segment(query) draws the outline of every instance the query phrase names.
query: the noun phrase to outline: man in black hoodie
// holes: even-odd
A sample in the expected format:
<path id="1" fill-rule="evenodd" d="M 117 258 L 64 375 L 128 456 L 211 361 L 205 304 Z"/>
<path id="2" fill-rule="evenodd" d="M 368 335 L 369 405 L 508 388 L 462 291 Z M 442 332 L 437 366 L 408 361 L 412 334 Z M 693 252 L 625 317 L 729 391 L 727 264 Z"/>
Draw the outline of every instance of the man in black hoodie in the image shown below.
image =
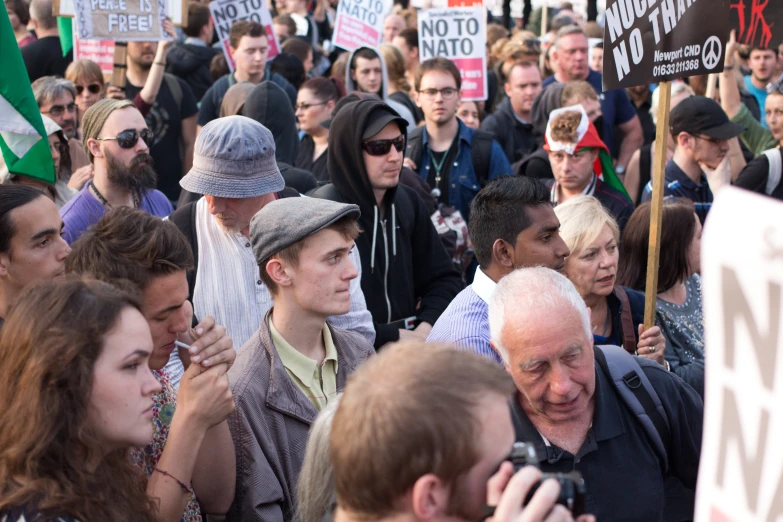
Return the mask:
<path id="1" fill-rule="evenodd" d="M 291 187 L 303 194 L 315 188 L 317 184 L 316 180 L 311 172 L 293 166 L 298 153 L 299 141 L 296 125 L 296 118 L 285 91 L 273 82 L 265 81 L 254 87 L 244 104 L 241 114 L 257 121 L 269 129 L 274 137 L 277 164 L 287 187 Z"/>
<path id="2" fill-rule="evenodd" d="M 214 26 L 210 16 L 210 9 L 205 5 L 191 2 L 188 8 L 188 24 L 182 28 L 187 37 L 184 42 L 174 44 L 168 53 L 166 71 L 177 76 L 189 84 L 197 100 L 200 100 L 215 81 L 209 69 L 211 61 L 215 55 L 223 51 L 211 47 L 214 33 Z"/>
<path id="3" fill-rule="evenodd" d="M 374 100 L 363 100 L 347 105 L 331 119 L 327 163 L 332 184 L 317 189 L 313 196 L 359 205 L 361 212 L 360 224 L 363 231 L 356 240 L 362 263 L 361 286 L 376 329 L 375 347 L 406 338 L 426 338 L 433 324 L 462 287 L 462 282 L 442 244 L 420 197 L 411 189 L 399 183 L 406 141 L 407 122 L 385 103 Z"/>

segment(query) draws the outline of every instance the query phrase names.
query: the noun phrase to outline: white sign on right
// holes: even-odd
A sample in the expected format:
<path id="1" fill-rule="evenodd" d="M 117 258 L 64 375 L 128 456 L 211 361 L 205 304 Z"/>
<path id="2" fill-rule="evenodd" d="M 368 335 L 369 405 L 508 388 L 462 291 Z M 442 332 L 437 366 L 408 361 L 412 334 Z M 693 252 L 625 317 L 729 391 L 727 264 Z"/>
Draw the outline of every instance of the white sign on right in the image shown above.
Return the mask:
<path id="1" fill-rule="evenodd" d="M 739 189 L 725 188 L 717 195 L 704 229 L 701 258 L 705 320 L 705 343 L 706 375 L 704 432 L 696 504 L 696 522 L 778 522 L 783 520 L 783 395 L 783 262 L 783 203 Z"/>

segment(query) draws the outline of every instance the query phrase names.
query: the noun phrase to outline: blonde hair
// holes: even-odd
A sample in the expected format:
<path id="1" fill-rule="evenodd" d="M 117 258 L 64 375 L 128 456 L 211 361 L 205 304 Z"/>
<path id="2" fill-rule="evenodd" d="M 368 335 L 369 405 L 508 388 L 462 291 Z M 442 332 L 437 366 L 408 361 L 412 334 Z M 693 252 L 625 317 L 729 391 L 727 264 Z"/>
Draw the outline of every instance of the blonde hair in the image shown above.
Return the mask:
<path id="1" fill-rule="evenodd" d="M 103 74 L 98 64 L 88 59 L 80 59 L 69 64 L 65 72 L 65 78 L 74 84 L 83 82 L 88 83 L 93 82 L 100 83 L 102 90 L 105 86 Z"/>
<path id="2" fill-rule="evenodd" d="M 590 99 L 598 102 L 598 97 L 594 89 L 587 81 L 581 80 L 573 80 L 564 84 L 563 90 L 561 96 L 561 103 L 565 106 L 580 104 L 585 100 Z"/>
<path id="3" fill-rule="evenodd" d="M 616 241 L 619 241 L 620 235 L 619 227 L 612 216 L 594 196 L 581 195 L 572 198 L 564 203 L 557 205 L 554 210 L 557 217 L 560 222 L 560 235 L 570 250 L 572 257 L 576 255 L 599 236 L 605 225 L 609 227 Z"/>
<path id="4" fill-rule="evenodd" d="M 319 414 L 311 427 L 297 487 L 297 503 L 296 522 L 320 522 L 331 509 L 335 502 L 334 481 L 329 455 L 329 439 L 333 419 L 339 403 L 340 394 L 331 400 Z"/>
<path id="5" fill-rule="evenodd" d="M 395 86 L 397 90 L 407 94 L 411 91 L 411 87 L 407 80 L 404 58 L 399 50 L 395 46 L 388 44 L 382 44 L 378 48 L 386 65 L 389 82 Z"/>

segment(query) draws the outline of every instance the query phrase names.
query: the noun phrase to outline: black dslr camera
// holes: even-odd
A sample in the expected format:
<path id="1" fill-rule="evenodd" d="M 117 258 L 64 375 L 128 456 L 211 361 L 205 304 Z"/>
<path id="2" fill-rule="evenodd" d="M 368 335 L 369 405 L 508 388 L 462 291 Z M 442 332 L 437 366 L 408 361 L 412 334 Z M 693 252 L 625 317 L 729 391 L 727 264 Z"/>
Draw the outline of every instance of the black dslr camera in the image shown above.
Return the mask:
<path id="1" fill-rule="evenodd" d="M 556 480 L 560 485 L 560 493 L 556 503 L 564 506 L 576 517 L 585 514 L 585 499 L 586 491 L 584 479 L 580 473 L 576 471 L 568 473 L 544 473 L 540 482 L 532 486 L 526 497 L 523 505 L 527 505 L 543 481 L 551 478 Z M 528 465 L 539 467 L 535 449 L 532 444 L 517 442 L 513 446 L 510 458 L 516 472 Z"/>

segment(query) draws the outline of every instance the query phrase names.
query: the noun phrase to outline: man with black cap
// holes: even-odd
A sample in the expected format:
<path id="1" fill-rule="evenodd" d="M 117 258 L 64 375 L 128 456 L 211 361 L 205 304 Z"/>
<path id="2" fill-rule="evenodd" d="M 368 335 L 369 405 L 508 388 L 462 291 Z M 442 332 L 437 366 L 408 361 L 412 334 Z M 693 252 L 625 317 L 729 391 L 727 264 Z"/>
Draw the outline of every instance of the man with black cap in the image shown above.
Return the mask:
<path id="1" fill-rule="evenodd" d="M 719 104 L 710 98 L 698 96 L 691 96 L 679 103 L 670 113 L 670 132 L 675 144 L 674 157 L 666 164 L 664 194 L 665 198 L 686 198 L 694 201 L 695 211 L 703 224 L 713 202 L 713 190 L 705 173 L 723 169 L 719 168 L 728 165 L 729 141 L 744 131 L 744 127 L 731 122 Z M 645 187 L 642 197 L 642 201 L 649 201 L 652 196 L 652 180 Z"/>
<path id="2" fill-rule="evenodd" d="M 350 309 L 350 282 L 359 275 L 350 257 L 359 229 L 357 222 L 360 213 L 359 206 L 312 198 L 287 198 L 270 202 L 254 216 L 250 224 L 250 239 L 260 276 L 275 300 L 273 308 L 266 314 L 260 327 L 241 350 L 228 376 L 237 409 L 228 421 L 236 449 L 237 477 L 235 498 L 228 515 L 228 521 L 282 521 L 291 519 L 296 505 L 296 485 L 304 457 L 310 426 L 321 409 L 334 400 L 344 387 L 348 376 L 363 361 L 374 353 L 371 344 L 359 334 L 331 326 L 326 321 L 328 316 L 344 314 Z"/>
<path id="3" fill-rule="evenodd" d="M 313 196 L 358 205 L 363 213 L 360 222 L 363 231 L 356 240 L 362 263 L 361 286 L 374 322 L 376 334 L 375 348 L 406 337 L 424 340 L 435 322 L 462 287 L 462 282 L 441 242 L 422 200 L 411 188 L 399 183 L 406 140 L 406 121 L 384 102 L 369 99 L 348 104 L 333 117 L 330 126 L 327 163 L 332 184 L 319 188 Z"/>

